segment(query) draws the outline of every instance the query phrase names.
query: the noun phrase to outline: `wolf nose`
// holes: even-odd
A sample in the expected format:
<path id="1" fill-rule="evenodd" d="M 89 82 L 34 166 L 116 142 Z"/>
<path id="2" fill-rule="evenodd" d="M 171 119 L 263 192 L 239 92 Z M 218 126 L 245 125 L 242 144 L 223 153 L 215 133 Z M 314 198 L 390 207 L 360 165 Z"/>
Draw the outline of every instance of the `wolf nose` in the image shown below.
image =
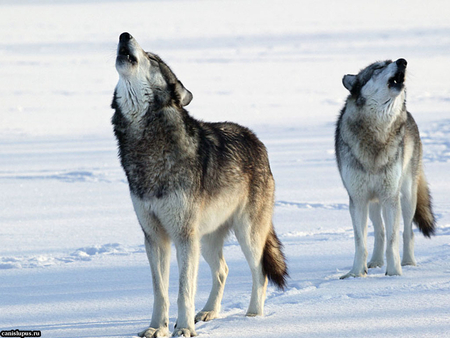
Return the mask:
<path id="1" fill-rule="evenodd" d="M 133 38 L 129 33 L 125 32 L 120 35 L 119 40 L 121 42 L 127 42 Z"/>
<path id="2" fill-rule="evenodd" d="M 407 61 L 405 59 L 401 58 L 402 59 L 398 59 L 396 62 L 397 66 L 400 68 L 406 68 L 407 64 Z"/>

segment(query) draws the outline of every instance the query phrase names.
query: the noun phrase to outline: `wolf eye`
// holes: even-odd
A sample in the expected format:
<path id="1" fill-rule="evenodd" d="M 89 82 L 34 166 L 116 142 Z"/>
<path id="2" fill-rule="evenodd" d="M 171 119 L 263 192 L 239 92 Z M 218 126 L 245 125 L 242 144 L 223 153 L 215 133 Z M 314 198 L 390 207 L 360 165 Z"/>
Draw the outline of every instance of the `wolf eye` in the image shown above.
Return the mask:
<path id="1" fill-rule="evenodd" d="M 383 65 L 379 65 L 381 66 L 378 66 L 374 68 L 374 72 L 377 72 L 378 73 L 382 71 L 385 67 Z"/>
<path id="2" fill-rule="evenodd" d="M 153 56 L 148 54 L 148 58 L 153 61 L 157 63 L 159 63 L 159 61 Z"/>

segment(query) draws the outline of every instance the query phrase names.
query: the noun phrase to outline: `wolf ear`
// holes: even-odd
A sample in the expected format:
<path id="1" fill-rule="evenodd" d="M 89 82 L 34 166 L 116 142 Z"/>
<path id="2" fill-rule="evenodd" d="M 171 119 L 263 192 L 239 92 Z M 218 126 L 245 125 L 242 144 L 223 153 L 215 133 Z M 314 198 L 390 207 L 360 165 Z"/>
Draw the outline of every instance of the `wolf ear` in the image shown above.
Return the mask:
<path id="1" fill-rule="evenodd" d="M 180 102 L 182 106 L 186 106 L 190 103 L 193 98 L 193 97 L 192 93 L 183 86 L 183 84 L 179 81 L 177 81 L 176 88 L 176 90 L 180 98 Z"/>
<path id="2" fill-rule="evenodd" d="M 348 74 L 343 77 L 342 82 L 345 88 L 351 92 L 354 85 L 356 81 L 356 75 L 352 75 Z"/>

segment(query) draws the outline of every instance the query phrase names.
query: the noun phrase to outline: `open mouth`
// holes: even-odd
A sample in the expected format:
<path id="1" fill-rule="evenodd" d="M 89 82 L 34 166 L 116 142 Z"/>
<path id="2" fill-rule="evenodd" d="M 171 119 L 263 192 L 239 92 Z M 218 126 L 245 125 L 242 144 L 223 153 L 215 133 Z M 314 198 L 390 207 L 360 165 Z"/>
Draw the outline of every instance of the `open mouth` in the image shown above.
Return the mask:
<path id="1" fill-rule="evenodd" d="M 132 64 L 133 64 L 137 63 L 137 59 L 130 51 L 127 46 L 121 46 L 118 51 L 117 56 L 117 60 L 123 62 L 128 62 Z"/>
<path id="2" fill-rule="evenodd" d="M 405 72 L 403 71 L 398 71 L 394 76 L 389 79 L 389 88 L 391 88 L 402 89 L 404 84 L 405 78 Z"/>

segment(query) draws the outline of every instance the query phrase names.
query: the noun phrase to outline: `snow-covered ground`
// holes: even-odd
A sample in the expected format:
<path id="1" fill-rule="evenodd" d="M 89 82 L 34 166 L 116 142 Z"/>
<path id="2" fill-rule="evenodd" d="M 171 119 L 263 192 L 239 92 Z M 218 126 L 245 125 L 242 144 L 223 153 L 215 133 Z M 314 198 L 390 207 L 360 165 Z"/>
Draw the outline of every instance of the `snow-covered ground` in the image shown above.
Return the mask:
<path id="1" fill-rule="evenodd" d="M 226 243 L 225 256 L 230 269 L 220 319 L 196 325 L 198 335 L 205 337 L 450 337 L 450 81 L 450 4 L 439 0 L 419 1 L 246 1 L 154 1 L 2 0 L 0 6 L 0 330 L 42 330 L 42 337 L 131 337 L 149 325 L 152 307 L 151 279 L 141 232 L 133 212 L 124 175 L 120 167 L 110 121 L 112 111 L 109 106 L 118 76 L 114 67 L 116 45 L 120 32 L 129 31 L 144 48 L 160 55 L 195 96 L 188 108 L 192 116 L 209 121 L 232 120 L 252 128 L 267 146 L 276 183 L 275 227 L 285 247 L 291 277 L 285 293 L 269 286 L 264 318 L 245 318 L 252 284 L 249 269 L 234 237 Z M 354 73 L 375 60 L 407 58 L 408 62 L 408 106 L 419 125 L 424 145 L 424 161 L 438 219 L 437 235 L 429 241 L 416 231 L 416 267 L 405 267 L 401 277 L 385 277 L 383 268 L 371 270 L 367 278 L 339 280 L 351 267 L 354 253 L 353 234 L 346 195 L 335 164 L 333 149 L 334 122 L 347 94 L 340 80 L 345 73 Z M 203 259 L 200 266 L 196 307 L 200 310 L 206 301 L 211 284 L 209 269 Z M 176 321 L 177 267 L 173 257 L 170 286 L 170 329 Z M 369 227 L 369 253 L 373 246 L 373 228 Z"/>

